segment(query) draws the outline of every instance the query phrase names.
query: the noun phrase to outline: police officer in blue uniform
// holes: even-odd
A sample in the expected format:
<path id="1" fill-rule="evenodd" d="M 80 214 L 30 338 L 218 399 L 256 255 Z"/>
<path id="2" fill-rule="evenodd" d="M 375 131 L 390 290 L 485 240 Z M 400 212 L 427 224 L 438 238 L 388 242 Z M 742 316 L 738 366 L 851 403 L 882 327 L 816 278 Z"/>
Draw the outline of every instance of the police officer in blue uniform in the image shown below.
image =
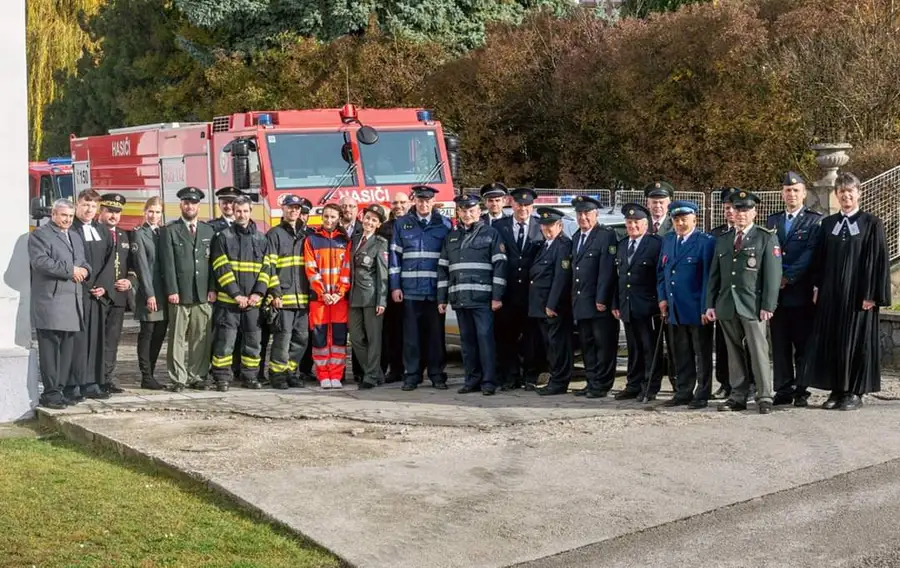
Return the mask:
<path id="1" fill-rule="evenodd" d="M 818 239 L 823 215 L 804 206 L 806 187 L 803 178 L 791 170 L 782 179 L 782 196 L 786 210 L 769 216 L 766 224 L 768 228 L 775 230 L 782 250 L 782 276 L 777 309 L 769 323 L 771 335 L 775 393 L 773 399 L 773 405 L 793 404 L 798 407 L 806 407 L 809 394 L 805 387 L 796 385 L 796 376 L 802 368 L 810 326 L 814 316 L 813 286 L 809 268 Z"/>
<path id="2" fill-rule="evenodd" d="M 528 317 L 529 271 L 543 240 L 538 216 L 534 212 L 534 201 L 538 195 L 532 188 L 516 188 L 510 194 L 513 200 L 513 215 L 497 221 L 493 228 L 497 230 L 504 243 L 507 257 L 506 272 L 506 286 L 502 307 L 495 315 L 495 338 L 498 354 L 498 379 L 503 390 L 513 390 L 524 386 L 529 390 L 534 390 L 540 370 L 546 366 L 545 350 L 536 321 Z"/>
<path id="3" fill-rule="evenodd" d="M 480 391 L 485 395 L 493 395 L 498 387 L 496 376 L 496 349 L 494 341 L 494 313 L 501 308 L 506 282 L 506 248 L 497 231 L 479 219 L 479 196 L 471 194 L 462 194 L 455 199 L 460 222 L 449 234 L 444 242 L 438 269 L 438 310 L 445 314 L 448 302 L 454 308 L 459 326 L 463 361 L 465 369 L 465 383 L 457 392 L 463 394 Z"/>
<path id="4" fill-rule="evenodd" d="M 655 399 L 660 388 L 662 370 L 658 365 L 651 377 L 650 370 L 655 348 L 654 319 L 659 319 L 657 288 L 657 268 L 662 240 L 656 235 L 650 235 L 648 231 L 650 212 L 637 203 L 624 204 L 621 211 L 626 220 L 627 237 L 619 241 L 616 256 L 618 283 L 612 306 L 613 315 L 624 323 L 628 353 L 627 381 L 625 389 L 615 395 L 615 400 L 637 399 L 645 403 Z"/>
<path id="5" fill-rule="evenodd" d="M 713 237 L 698 230 L 696 225 L 699 208 L 693 201 L 679 201 L 671 203 L 668 214 L 672 217 L 674 231 L 663 238 L 658 267 L 658 286 L 659 308 L 667 320 L 670 330 L 672 352 L 676 369 L 676 393 L 663 405 L 672 407 L 686 405 L 693 409 L 706 408 L 711 390 L 713 329 L 706 317 L 707 282 L 709 277 L 716 241 Z"/>
<path id="6" fill-rule="evenodd" d="M 573 358 L 571 309 L 572 261 L 572 241 L 563 232 L 564 212 L 551 208 L 539 208 L 538 213 L 541 230 L 545 240 L 537 254 L 529 272 L 530 279 L 528 316 L 537 320 L 543 341 L 546 346 L 548 362 L 551 376 L 547 386 L 535 390 L 540 395 L 552 395 L 565 394 L 572 376 Z"/>
<path id="7" fill-rule="evenodd" d="M 597 223 L 598 211 L 601 205 L 596 199 L 586 196 L 576 196 L 572 201 L 579 229 L 573 236 L 572 273 L 572 314 L 579 333 L 587 381 L 586 389 L 574 393 L 591 399 L 605 397 L 614 384 L 618 341 L 619 323 L 612 313 L 612 306 L 616 285 L 615 260 L 618 240 L 613 229 Z"/>
<path id="8" fill-rule="evenodd" d="M 450 221 L 435 209 L 434 197 L 437 192 L 433 187 L 420 185 L 412 188 L 415 200 L 414 208 L 410 213 L 396 220 L 390 248 L 389 271 L 389 284 L 393 302 L 404 302 L 404 339 L 403 346 L 405 375 L 402 390 L 409 391 L 414 390 L 422 380 L 421 361 L 423 348 L 427 354 L 425 358 L 429 377 L 435 389 L 447 390 L 445 369 L 444 334 L 444 316 L 438 312 L 437 297 L 438 263 L 444 240 L 450 231 Z"/>
<path id="9" fill-rule="evenodd" d="M 509 193 L 507 188 L 502 182 L 493 182 L 484 185 L 479 192 L 487 210 L 481 217 L 482 222 L 493 228 L 494 223 L 498 222 L 508 216 L 504 208 Z"/>

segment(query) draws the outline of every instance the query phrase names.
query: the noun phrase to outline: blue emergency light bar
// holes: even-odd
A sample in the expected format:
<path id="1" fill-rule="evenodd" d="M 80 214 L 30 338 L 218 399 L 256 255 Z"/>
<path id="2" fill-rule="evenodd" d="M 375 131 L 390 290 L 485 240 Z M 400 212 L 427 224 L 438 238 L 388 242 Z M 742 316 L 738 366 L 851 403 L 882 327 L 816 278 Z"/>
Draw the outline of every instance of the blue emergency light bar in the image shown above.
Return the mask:
<path id="1" fill-rule="evenodd" d="M 47 163 L 50 165 L 72 165 L 72 159 L 69 157 L 52 157 L 47 159 Z"/>
<path id="2" fill-rule="evenodd" d="M 265 113 L 258 115 L 257 121 L 259 126 L 265 127 L 269 127 L 273 126 L 273 120 L 270 114 Z"/>
<path id="3" fill-rule="evenodd" d="M 427 110 L 419 110 L 416 114 L 418 121 L 427 123 L 432 121 L 431 111 Z"/>

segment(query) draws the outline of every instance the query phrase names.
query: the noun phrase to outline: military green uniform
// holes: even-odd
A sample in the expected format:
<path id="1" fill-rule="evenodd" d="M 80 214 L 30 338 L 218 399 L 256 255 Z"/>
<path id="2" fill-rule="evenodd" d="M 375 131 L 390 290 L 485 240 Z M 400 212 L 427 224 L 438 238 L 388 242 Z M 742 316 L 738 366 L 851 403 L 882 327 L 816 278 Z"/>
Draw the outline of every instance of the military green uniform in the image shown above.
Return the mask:
<path id="1" fill-rule="evenodd" d="M 731 388 L 730 400 L 745 405 L 750 383 L 750 377 L 744 356 L 743 343 L 746 338 L 757 389 L 757 402 L 772 402 L 773 382 L 767 337 L 767 323 L 760 320 L 760 310 L 775 312 L 782 274 L 781 253 L 777 237 L 774 232 L 757 225 L 750 225 L 743 233 L 736 248 L 737 232 L 733 228 L 718 237 L 709 279 L 707 297 L 707 308 L 714 308 L 726 340 Z"/>
<path id="2" fill-rule="evenodd" d="M 179 303 L 168 305 L 169 320 L 167 361 L 170 379 L 174 386 L 198 383 L 206 380 L 209 369 L 211 307 L 208 301 L 208 293 L 211 289 L 210 246 L 215 233 L 212 227 L 206 223 L 195 220 L 195 234 L 191 234 L 187 222 L 181 218 L 165 226 L 160 236 L 160 252 L 166 296 L 157 300 L 168 302 L 167 295 L 179 294 Z"/>

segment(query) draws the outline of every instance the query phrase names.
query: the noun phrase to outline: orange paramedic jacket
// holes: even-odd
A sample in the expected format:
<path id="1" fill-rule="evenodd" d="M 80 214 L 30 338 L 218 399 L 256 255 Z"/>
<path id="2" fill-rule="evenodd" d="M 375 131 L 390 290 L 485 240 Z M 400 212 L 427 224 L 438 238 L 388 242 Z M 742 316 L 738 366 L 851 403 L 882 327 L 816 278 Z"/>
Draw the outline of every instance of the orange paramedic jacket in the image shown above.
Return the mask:
<path id="1" fill-rule="evenodd" d="M 310 301 L 318 301 L 322 303 L 324 294 L 340 294 L 343 300 L 350 288 L 350 240 L 343 229 L 338 228 L 332 231 L 326 231 L 323 227 L 319 227 L 305 239 L 304 254 L 305 270 L 308 277 L 310 288 Z"/>

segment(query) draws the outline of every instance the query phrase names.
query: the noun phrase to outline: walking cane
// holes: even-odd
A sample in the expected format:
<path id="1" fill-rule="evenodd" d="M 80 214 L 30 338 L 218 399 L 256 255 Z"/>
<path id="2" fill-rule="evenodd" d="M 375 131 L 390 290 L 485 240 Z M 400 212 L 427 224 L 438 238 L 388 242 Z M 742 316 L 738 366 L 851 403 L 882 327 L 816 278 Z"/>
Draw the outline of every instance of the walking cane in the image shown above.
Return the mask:
<path id="1" fill-rule="evenodd" d="M 661 358 L 662 353 L 661 352 L 662 348 L 663 336 L 665 332 L 666 318 L 661 315 L 661 323 L 657 338 L 646 385 L 643 390 L 640 402 L 645 403 L 649 403 L 649 394 L 650 384 L 655 373 L 657 365 L 657 361 Z"/>

